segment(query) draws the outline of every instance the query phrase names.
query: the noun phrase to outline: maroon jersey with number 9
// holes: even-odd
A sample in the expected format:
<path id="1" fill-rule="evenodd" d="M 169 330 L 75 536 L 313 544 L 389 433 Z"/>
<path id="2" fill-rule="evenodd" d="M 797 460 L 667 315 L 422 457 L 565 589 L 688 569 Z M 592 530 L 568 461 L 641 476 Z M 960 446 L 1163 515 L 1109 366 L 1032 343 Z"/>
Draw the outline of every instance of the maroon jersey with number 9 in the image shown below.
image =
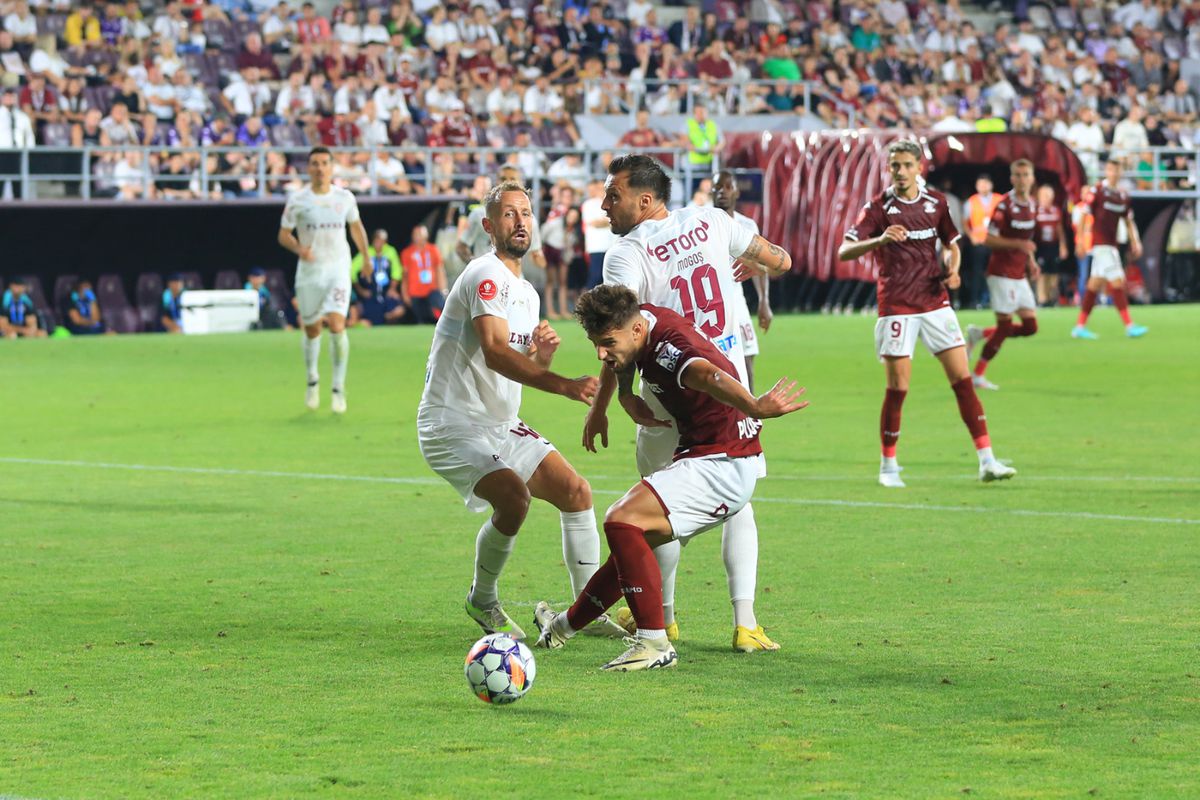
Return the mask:
<path id="1" fill-rule="evenodd" d="M 925 187 L 912 201 L 900 198 L 889 188 L 865 205 L 856 223 L 845 233 L 845 238 L 852 241 L 862 241 L 879 236 L 891 225 L 900 225 L 909 232 L 906 241 L 887 243 L 873 252 L 881 263 L 878 281 L 879 316 L 925 313 L 949 305 L 949 298 L 943 282 L 945 276 L 937 255 L 937 240 L 949 245 L 961 237 L 950 216 L 945 195 Z"/>

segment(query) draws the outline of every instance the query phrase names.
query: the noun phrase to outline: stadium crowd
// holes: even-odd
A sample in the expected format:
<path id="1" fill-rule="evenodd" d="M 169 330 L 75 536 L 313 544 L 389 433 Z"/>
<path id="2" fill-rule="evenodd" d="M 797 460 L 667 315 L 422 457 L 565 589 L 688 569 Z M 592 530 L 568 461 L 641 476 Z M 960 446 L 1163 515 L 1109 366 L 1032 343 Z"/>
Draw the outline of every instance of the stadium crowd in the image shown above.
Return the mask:
<path id="1" fill-rule="evenodd" d="M 1200 2 L 1072 0 L 1053 9 L 1016 0 L 993 30 L 977 30 L 959 2 L 715 0 L 676 9 L 644 0 L 571 0 L 533 4 L 522 0 L 466 0 L 462 5 L 424 0 L 344 0 L 323 16 L 312 4 L 263 0 L 174 0 L 164 3 L 3 0 L 0 36 L 0 147 L 148 145 L 150 152 L 98 153 L 94 196 L 184 198 L 201 196 L 201 167 L 209 197 L 240 197 L 287 193 L 301 182 L 295 161 L 266 148 L 315 144 L 362 149 L 337 155 L 337 183 L 353 190 L 403 194 L 424 192 L 426 172 L 435 191 L 466 188 L 474 174 L 495 172 L 497 156 L 465 153 L 386 155 L 376 147 L 514 148 L 500 159 L 520 164 L 526 177 L 580 168 L 562 155 L 581 144 L 572 115 L 647 111 L 654 118 L 704 105 L 709 115 L 811 112 L 831 128 L 904 126 L 919 130 L 1016 130 L 1048 133 L 1068 142 L 1096 175 L 1101 151 L 1111 146 L 1132 152 L 1155 145 L 1189 148 L 1200 142 L 1196 88 L 1180 75 L 1180 58 L 1200 55 Z M 622 141 L 647 146 L 692 145 L 688 130 L 655 130 L 641 121 Z M 200 145 L 264 147 L 262 154 L 210 154 L 201 166 Z M 1186 169 L 1190 158 L 1182 153 L 1158 167 Z M 603 164 L 584 164 L 583 173 L 602 174 Z"/>

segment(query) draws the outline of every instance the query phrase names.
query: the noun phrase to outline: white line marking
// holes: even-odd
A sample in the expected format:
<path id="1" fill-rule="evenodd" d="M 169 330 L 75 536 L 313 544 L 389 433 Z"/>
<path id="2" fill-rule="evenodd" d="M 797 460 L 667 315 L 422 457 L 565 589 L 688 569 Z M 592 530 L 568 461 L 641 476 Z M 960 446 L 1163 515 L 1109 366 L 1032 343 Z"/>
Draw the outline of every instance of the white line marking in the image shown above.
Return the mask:
<path id="1" fill-rule="evenodd" d="M 1200 519 L 1157 517 L 1097 513 L 1082 511 L 1044 511 L 1040 510 L 889 502 L 767 497 L 755 497 L 753 502 L 791 505 L 949 512 L 1096 520 L 1105 521 L 1200 525 Z M 202 474 L 341 481 L 409 485 L 443 485 L 443 480 L 434 477 L 424 478 L 345 475 L 338 474 L 200 467 L 189 467 L 23 458 L 0 458 L 0 464 L 10 464 L 193 474 Z M 623 491 L 593 490 L 594 495 L 621 496 Z M 594 479 L 606 479 L 602 476 L 590 476 Z"/>
<path id="2" fill-rule="evenodd" d="M 1157 483 L 1200 484 L 1200 477 L 1160 476 L 1085 476 L 1063 475 L 1027 475 L 1022 473 L 1018 479 L 1021 483 L 1046 481 L 1063 482 L 1138 482 Z M 790 481 L 823 482 L 871 481 L 875 473 L 866 471 L 855 475 L 832 475 L 784 474 L 768 472 L 767 481 L 785 480 Z M 962 474 L 938 479 L 945 479 L 959 481 L 978 481 L 977 474 Z M 585 477 L 596 480 L 623 480 L 627 477 L 594 474 L 589 474 Z"/>

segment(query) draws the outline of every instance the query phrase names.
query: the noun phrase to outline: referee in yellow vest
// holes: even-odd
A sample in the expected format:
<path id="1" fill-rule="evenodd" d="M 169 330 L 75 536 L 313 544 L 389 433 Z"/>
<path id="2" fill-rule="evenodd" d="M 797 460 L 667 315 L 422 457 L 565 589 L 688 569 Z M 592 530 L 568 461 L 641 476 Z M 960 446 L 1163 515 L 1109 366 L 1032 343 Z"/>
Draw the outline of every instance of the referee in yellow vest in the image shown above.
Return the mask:
<path id="1" fill-rule="evenodd" d="M 698 102 L 694 107 L 693 116 L 688 119 L 685 145 L 688 149 L 686 185 L 684 195 L 684 199 L 691 197 L 695 182 L 712 174 L 716 165 L 714 158 L 722 143 L 719 131 L 715 122 L 707 117 L 707 108 Z"/>

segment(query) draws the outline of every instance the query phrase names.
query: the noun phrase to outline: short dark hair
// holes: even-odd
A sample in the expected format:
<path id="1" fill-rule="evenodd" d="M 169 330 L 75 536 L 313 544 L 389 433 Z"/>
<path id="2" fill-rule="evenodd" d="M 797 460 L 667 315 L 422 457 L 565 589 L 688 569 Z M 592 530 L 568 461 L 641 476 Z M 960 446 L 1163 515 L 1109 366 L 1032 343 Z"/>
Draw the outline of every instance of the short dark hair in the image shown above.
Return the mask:
<path id="1" fill-rule="evenodd" d="M 308 155 L 309 161 L 315 155 L 323 154 L 328 155 L 332 160 L 332 152 L 328 147 L 322 146 L 316 146 L 311 149 Z"/>
<path id="2" fill-rule="evenodd" d="M 623 154 L 614 158 L 608 165 L 608 173 L 613 176 L 627 172 L 629 186 L 634 189 L 648 190 L 659 200 L 666 202 L 670 199 L 671 183 L 670 178 L 659 161 L 645 154 Z"/>
<path id="3" fill-rule="evenodd" d="M 913 156 L 919 163 L 923 158 L 923 151 L 919 143 L 912 139 L 901 139 L 891 143 L 887 148 L 887 152 L 889 159 L 894 155 L 901 153 L 907 153 Z"/>
<path id="4" fill-rule="evenodd" d="M 601 284 L 581 295 L 577 300 L 574 315 L 590 338 L 599 336 L 608 331 L 624 327 L 638 314 L 640 305 L 637 295 L 625 286 Z"/>

